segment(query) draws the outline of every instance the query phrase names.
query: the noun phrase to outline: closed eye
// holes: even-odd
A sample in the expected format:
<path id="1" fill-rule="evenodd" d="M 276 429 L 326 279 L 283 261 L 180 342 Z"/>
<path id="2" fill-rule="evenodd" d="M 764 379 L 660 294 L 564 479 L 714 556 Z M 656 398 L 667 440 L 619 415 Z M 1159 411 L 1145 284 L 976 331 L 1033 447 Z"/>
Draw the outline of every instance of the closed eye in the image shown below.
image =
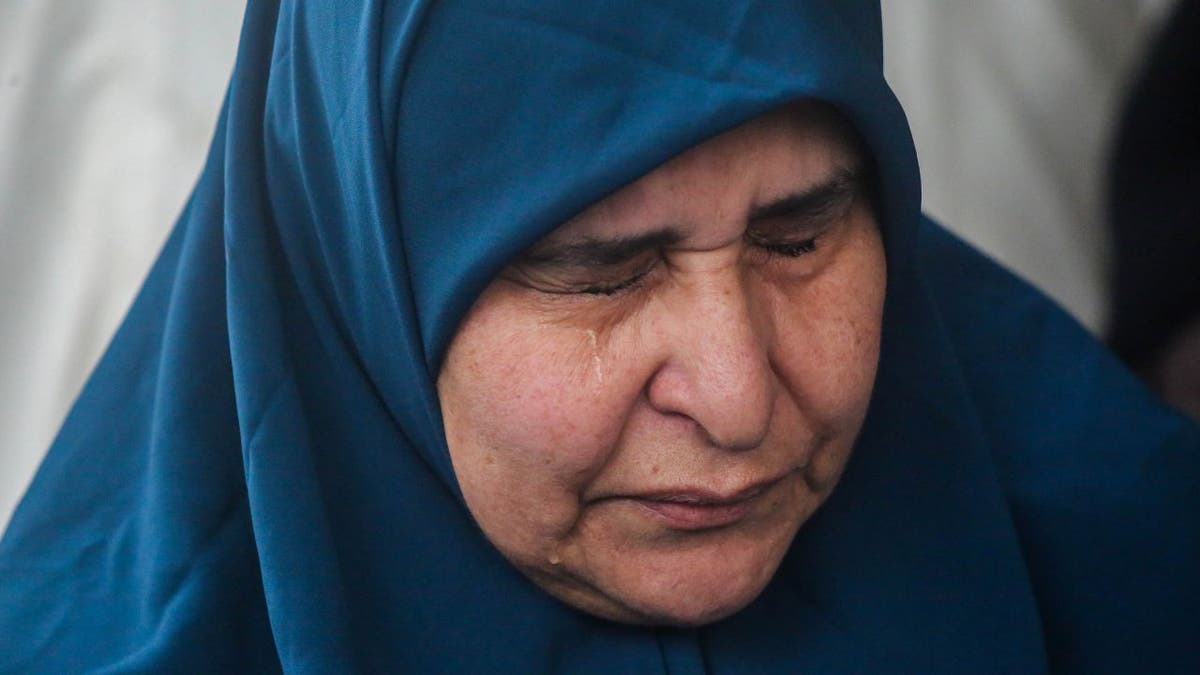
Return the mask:
<path id="1" fill-rule="evenodd" d="M 618 282 L 610 284 L 598 284 L 589 286 L 581 289 L 575 292 L 584 294 L 606 296 L 611 296 L 635 289 L 643 282 L 651 269 L 646 269 L 632 276 Z"/>
<path id="2" fill-rule="evenodd" d="M 748 225 L 744 238 L 749 245 L 772 256 L 796 258 L 815 252 L 821 239 L 842 224 L 862 193 L 859 170 L 843 168 L 836 171 L 822 182 L 753 209 L 748 217 Z"/>
<path id="3" fill-rule="evenodd" d="M 790 242 L 778 242 L 754 241 L 753 237 L 748 236 L 751 244 L 772 254 L 795 258 L 816 251 L 818 236 L 812 237 L 798 241 Z"/>

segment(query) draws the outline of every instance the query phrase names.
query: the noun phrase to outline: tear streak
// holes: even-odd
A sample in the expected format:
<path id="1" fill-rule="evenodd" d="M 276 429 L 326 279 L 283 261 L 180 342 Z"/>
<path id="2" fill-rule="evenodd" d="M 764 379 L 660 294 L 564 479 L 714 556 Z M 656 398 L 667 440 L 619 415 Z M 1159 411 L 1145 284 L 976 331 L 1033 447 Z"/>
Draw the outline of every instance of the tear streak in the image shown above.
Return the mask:
<path id="1" fill-rule="evenodd" d="M 603 383 L 603 369 L 602 360 L 599 354 L 598 343 L 598 337 L 595 330 L 589 329 L 586 332 L 593 351 L 592 360 L 593 364 L 593 368 L 597 382 Z"/>

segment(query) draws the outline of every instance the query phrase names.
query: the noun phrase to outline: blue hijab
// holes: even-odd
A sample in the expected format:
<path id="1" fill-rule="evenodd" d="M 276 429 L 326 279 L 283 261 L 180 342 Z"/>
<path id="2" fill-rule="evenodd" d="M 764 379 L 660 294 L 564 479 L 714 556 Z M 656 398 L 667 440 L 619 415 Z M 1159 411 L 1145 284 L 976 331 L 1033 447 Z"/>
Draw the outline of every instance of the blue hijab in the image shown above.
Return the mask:
<path id="1" fill-rule="evenodd" d="M 201 180 L 127 318 L 68 418 L 0 545 L 0 672 L 647 672 L 987 672 L 1199 670 L 1197 609 L 1200 605 L 1200 436 L 1179 417 L 1162 410 L 1081 331 L 1043 298 L 920 217 L 917 166 L 905 118 L 882 78 L 879 6 L 868 0 L 582 2 L 494 0 L 319 2 L 251 0 L 229 93 Z M 690 146 L 780 104 L 813 97 L 836 105 L 856 126 L 876 159 L 889 270 L 881 363 L 868 419 L 838 490 L 800 533 L 774 579 L 754 603 L 725 621 L 691 630 L 624 626 L 583 615 L 541 592 L 508 564 L 480 533 L 462 502 L 446 449 L 434 383 L 447 344 L 474 298 L 508 259 L 576 212 Z"/>

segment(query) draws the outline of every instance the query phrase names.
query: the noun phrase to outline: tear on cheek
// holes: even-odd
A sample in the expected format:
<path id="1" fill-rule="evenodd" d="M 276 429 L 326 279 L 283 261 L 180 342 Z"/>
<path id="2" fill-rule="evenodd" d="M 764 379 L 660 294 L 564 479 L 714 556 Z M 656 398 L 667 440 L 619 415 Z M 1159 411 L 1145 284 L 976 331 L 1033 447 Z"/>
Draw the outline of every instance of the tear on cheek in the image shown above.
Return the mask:
<path id="1" fill-rule="evenodd" d="M 594 329 L 587 329 L 585 332 L 587 336 L 592 353 L 591 358 L 595 380 L 597 384 L 603 384 L 604 378 L 604 365 L 600 353 L 597 334 Z"/>
<path id="2" fill-rule="evenodd" d="M 559 393 L 560 399 L 579 395 L 593 400 L 607 390 L 605 386 L 609 378 L 608 360 L 605 354 L 603 332 L 594 328 L 577 328 L 573 343 L 564 354 L 555 359 L 557 371 L 565 375 Z"/>

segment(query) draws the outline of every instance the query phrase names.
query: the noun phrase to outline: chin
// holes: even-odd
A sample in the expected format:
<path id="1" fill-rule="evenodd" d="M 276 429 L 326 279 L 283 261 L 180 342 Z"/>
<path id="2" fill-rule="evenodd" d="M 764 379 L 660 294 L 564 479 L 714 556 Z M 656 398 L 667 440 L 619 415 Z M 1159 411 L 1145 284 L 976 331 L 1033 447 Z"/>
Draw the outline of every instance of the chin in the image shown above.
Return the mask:
<path id="1" fill-rule="evenodd" d="M 748 605 L 763 591 L 775 569 L 773 564 L 769 574 L 746 572 L 716 583 L 707 580 L 697 583 L 692 580 L 681 580 L 653 589 L 642 589 L 615 603 L 610 612 L 601 615 L 616 621 L 643 625 L 685 627 L 696 627 L 712 623 L 733 615 Z"/>
<path id="2" fill-rule="evenodd" d="M 694 579 L 688 579 L 652 597 L 645 607 L 645 613 L 653 618 L 653 624 L 686 627 L 695 627 L 715 622 L 737 613 L 756 599 L 770 581 L 776 570 L 780 561 L 776 559 L 750 567 L 727 570 L 719 574 L 708 573 Z"/>
<path id="3" fill-rule="evenodd" d="M 632 553 L 606 569 L 575 575 L 561 568 L 550 578 L 544 571 L 530 575 L 542 588 L 577 609 L 618 623 L 654 626 L 694 627 L 712 623 L 733 615 L 754 601 L 773 577 L 791 540 L 791 536 L 752 541 L 737 536 L 696 547 L 695 542 L 681 550 L 668 551 L 658 550 Z"/>
<path id="4" fill-rule="evenodd" d="M 714 598 L 706 598 L 691 602 L 676 602 L 670 606 L 659 607 L 657 615 L 648 615 L 647 624 L 685 628 L 697 627 L 713 623 L 733 615 L 751 603 L 762 592 L 762 587 L 754 589 L 753 593 Z"/>
<path id="5" fill-rule="evenodd" d="M 599 596 L 593 592 L 585 593 L 547 589 L 565 603 L 585 612 L 601 618 L 628 625 L 659 626 L 686 628 L 703 626 L 719 621 L 736 613 L 751 603 L 765 587 L 765 583 L 747 589 L 704 589 L 710 593 L 698 592 L 694 594 L 683 588 L 670 595 L 650 597 L 617 597 Z"/>

